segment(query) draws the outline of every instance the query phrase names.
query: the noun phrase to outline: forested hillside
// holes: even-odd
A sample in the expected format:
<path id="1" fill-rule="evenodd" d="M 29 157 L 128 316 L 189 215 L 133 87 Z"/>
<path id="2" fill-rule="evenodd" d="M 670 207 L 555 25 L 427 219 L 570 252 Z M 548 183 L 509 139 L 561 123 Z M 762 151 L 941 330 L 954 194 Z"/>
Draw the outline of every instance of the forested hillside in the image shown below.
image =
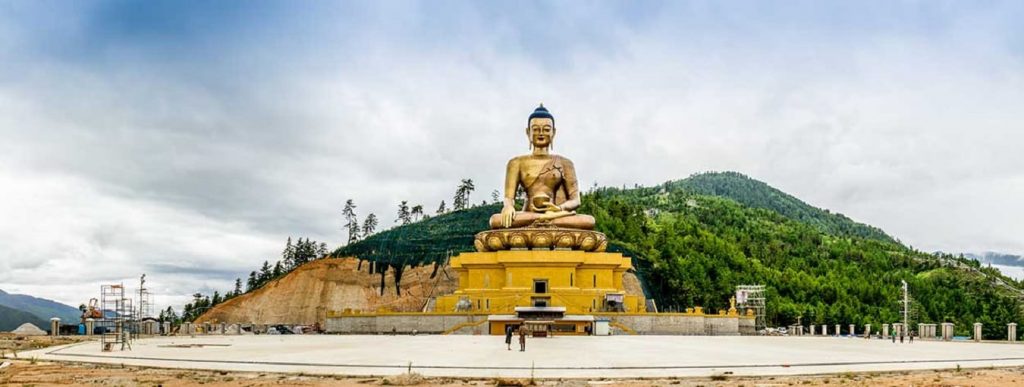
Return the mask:
<path id="1" fill-rule="evenodd" d="M 612 242 L 609 249 L 632 257 L 649 296 L 664 310 L 700 306 L 714 310 L 726 308 L 737 284 L 763 284 L 768 286 L 768 322 L 779 327 L 800 321 L 804 324 L 878 324 L 898 321 L 901 279 L 907 281 L 912 295 L 912 322 L 955 322 L 958 334 L 966 334 L 973 322 L 983 322 L 986 337 L 1005 337 L 1005 322 L 1021 322 L 1021 284 L 962 256 L 923 253 L 906 247 L 878 229 L 811 206 L 768 185 L 736 173 L 708 173 L 656 186 L 630 189 L 602 188 L 585 193 L 579 212 L 596 216 L 598 230 L 606 233 Z M 453 254 L 473 250 L 472 236 L 486 227 L 487 217 L 501 209 L 496 203 L 449 212 L 353 240 L 330 255 L 338 257 L 354 256 L 371 263 L 360 266 L 376 274 L 391 273 L 398 282 L 405 267 L 439 263 Z"/>
<path id="2" fill-rule="evenodd" d="M 890 242 L 895 241 L 880 229 L 854 221 L 839 213 L 833 213 L 828 210 L 814 207 L 765 183 L 736 172 L 709 172 L 693 175 L 686 179 L 675 181 L 667 184 L 668 188 L 683 189 L 692 193 L 728 198 L 746 206 L 772 210 L 788 218 L 809 224 L 822 231 L 833 235 L 856 236 Z"/>
<path id="3" fill-rule="evenodd" d="M 7 332 L 15 329 L 25 323 L 31 323 L 42 329 L 49 329 L 49 326 L 46 320 L 41 319 L 30 313 L 0 305 L 0 332 Z"/>
<path id="4" fill-rule="evenodd" d="M 656 187 L 632 189 L 599 189 L 587 196 L 581 211 L 596 216 L 599 229 L 635 258 L 648 289 L 663 307 L 701 305 L 714 309 L 724 308 L 736 284 L 768 284 L 768 319 L 778 325 L 790 324 L 800 318 L 804 324 L 876 324 L 898 321 L 901 279 L 908 281 L 914 301 L 912 310 L 916 322 L 955 322 L 958 332 L 966 333 L 973 322 L 984 322 L 986 336 L 1000 337 L 1005 335 L 1005 323 L 1021 320 L 1019 284 L 993 270 L 981 270 L 976 261 L 948 255 L 936 256 L 912 250 L 895 242 L 845 235 L 840 229 L 833 234 L 823 232 L 815 225 L 793 220 L 773 211 L 744 206 L 730 199 L 696 194 L 671 183 Z"/>

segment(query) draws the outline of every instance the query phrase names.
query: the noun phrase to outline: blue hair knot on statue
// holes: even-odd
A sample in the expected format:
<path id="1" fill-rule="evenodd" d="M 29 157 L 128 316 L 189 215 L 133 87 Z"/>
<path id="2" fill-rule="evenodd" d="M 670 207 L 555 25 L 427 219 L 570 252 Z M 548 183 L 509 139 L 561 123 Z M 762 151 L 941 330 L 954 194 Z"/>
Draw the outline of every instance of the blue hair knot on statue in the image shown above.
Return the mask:
<path id="1" fill-rule="evenodd" d="M 552 120 L 552 125 L 554 122 L 554 118 L 552 114 L 541 104 L 535 109 L 528 119 L 528 124 L 529 126 L 529 121 L 535 118 L 547 118 Z"/>

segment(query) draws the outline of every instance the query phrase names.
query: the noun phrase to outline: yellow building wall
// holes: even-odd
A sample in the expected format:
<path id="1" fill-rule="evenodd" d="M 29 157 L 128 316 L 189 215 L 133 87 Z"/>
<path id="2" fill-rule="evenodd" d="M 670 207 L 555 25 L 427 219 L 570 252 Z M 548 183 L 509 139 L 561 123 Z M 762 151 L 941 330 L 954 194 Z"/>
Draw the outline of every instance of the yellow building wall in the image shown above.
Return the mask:
<path id="1" fill-rule="evenodd" d="M 617 253 L 598 252 L 533 250 L 464 253 L 452 259 L 451 268 L 459 273 L 459 289 L 452 295 L 440 297 L 436 300 L 435 310 L 441 312 L 454 311 L 459 299 L 468 299 L 472 305 L 470 310 L 493 313 L 513 313 L 516 306 L 531 306 L 534 297 L 549 297 L 549 306 L 564 306 L 569 314 L 598 312 L 603 305 L 605 295 L 611 293 L 623 294 L 622 276 L 631 266 L 630 259 Z M 645 312 L 644 298 L 636 295 L 624 295 L 624 306 L 627 312 Z M 533 293 L 535 280 L 547 280 L 548 293 Z"/>

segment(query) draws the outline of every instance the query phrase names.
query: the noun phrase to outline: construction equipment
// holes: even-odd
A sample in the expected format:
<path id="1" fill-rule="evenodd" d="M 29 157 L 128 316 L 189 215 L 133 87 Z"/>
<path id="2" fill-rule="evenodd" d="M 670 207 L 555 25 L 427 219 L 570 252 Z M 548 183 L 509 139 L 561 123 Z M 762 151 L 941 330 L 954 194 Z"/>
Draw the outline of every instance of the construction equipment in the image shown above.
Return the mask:
<path id="1" fill-rule="evenodd" d="M 95 298 L 91 298 L 85 308 L 82 308 L 81 322 L 84 323 L 88 319 L 92 319 L 97 320 L 103 318 L 102 313 L 98 306 L 99 300 Z"/>

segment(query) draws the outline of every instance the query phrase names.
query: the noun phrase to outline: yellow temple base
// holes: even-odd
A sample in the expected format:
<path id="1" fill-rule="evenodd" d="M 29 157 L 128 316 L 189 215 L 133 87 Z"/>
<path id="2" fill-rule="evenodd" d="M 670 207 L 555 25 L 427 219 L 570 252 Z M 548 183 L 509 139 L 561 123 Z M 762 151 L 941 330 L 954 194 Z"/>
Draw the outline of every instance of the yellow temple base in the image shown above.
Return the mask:
<path id="1" fill-rule="evenodd" d="M 438 312 L 480 312 L 496 314 L 514 313 L 516 307 L 565 307 L 565 314 L 587 314 L 611 311 L 633 313 L 641 313 L 646 311 L 644 298 L 639 295 L 627 294 L 623 286 L 623 274 L 632 267 L 630 259 L 618 253 L 563 250 L 505 250 L 507 251 L 463 253 L 451 259 L 450 268 L 459 274 L 459 289 L 452 294 L 437 298 L 434 310 Z"/>

